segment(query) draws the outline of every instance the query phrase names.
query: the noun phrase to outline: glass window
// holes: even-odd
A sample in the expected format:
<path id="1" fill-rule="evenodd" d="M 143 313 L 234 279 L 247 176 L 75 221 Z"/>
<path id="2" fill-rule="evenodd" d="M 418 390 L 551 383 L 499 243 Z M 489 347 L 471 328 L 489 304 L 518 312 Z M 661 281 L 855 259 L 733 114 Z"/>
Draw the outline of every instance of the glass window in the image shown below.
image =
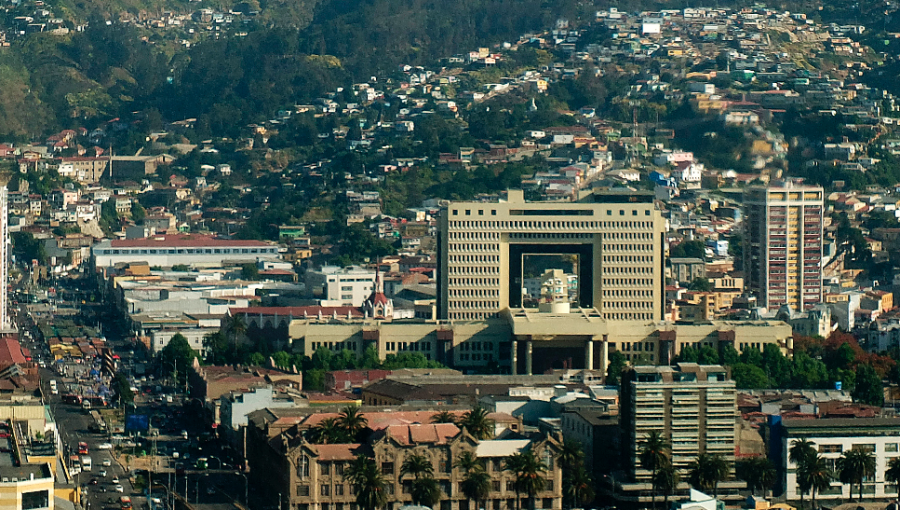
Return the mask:
<path id="1" fill-rule="evenodd" d="M 39 508 L 45 508 L 49 507 L 49 494 L 47 490 L 28 492 L 22 494 L 22 509 L 27 510 Z"/>
<path id="2" fill-rule="evenodd" d="M 323 496 L 330 496 L 330 486 L 326 484 L 322 484 L 320 488 L 320 495 Z"/>
<path id="3" fill-rule="evenodd" d="M 320 474 L 323 475 L 330 475 L 331 473 L 331 464 L 326 462 L 327 463 L 322 463 L 319 465 L 320 469 Z"/>
<path id="4" fill-rule="evenodd" d="M 382 474 L 389 475 L 393 475 L 394 473 L 394 463 L 392 462 L 382 462 Z"/>
<path id="5" fill-rule="evenodd" d="M 894 453 L 898 452 L 898 443 L 886 443 L 885 446 L 885 452 L 889 452 Z"/>

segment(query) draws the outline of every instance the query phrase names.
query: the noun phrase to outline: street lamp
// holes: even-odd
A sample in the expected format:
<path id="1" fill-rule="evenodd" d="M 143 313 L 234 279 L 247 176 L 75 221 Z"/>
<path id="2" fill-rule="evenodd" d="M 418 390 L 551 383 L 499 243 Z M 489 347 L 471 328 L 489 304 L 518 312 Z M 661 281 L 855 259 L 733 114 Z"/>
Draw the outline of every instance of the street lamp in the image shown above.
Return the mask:
<path id="1" fill-rule="evenodd" d="M 249 509 L 248 494 L 248 480 L 247 476 L 243 472 L 237 471 L 234 474 L 242 476 L 244 479 L 245 485 L 244 498 L 244 502 L 245 506 Z"/>

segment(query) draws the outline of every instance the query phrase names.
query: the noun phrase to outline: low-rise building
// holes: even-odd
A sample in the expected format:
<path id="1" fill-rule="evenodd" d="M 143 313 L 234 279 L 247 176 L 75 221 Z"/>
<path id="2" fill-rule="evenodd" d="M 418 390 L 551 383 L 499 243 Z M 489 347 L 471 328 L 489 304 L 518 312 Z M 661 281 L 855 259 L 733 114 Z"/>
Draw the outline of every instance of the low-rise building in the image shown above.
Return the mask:
<path id="1" fill-rule="evenodd" d="M 875 472 L 863 477 L 861 495 L 858 487 L 841 483 L 837 478 L 831 482 L 828 488 L 817 493 L 818 500 L 845 500 L 849 498 L 851 489 L 855 497 L 863 499 L 881 499 L 893 497 L 897 489 L 884 477 L 889 461 L 898 455 L 900 440 L 900 418 L 829 418 L 825 419 L 783 419 L 779 425 L 772 427 L 772 436 L 778 449 L 776 453 L 782 468 L 787 499 L 796 500 L 800 498 L 800 490 L 797 483 L 796 464 L 790 461 L 788 452 L 794 441 L 802 439 L 812 442 L 818 454 L 824 458 L 829 469 L 837 473 L 837 461 L 845 451 L 858 450 L 870 452 L 875 457 Z"/>
<path id="2" fill-rule="evenodd" d="M 556 467 L 561 445 L 560 439 L 549 436 L 538 439 L 504 439 L 478 440 L 452 423 L 405 422 L 400 418 L 380 422 L 374 429 L 370 419 L 368 439 L 365 443 L 333 444 L 312 444 L 302 431 L 289 425 L 295 419 L 278 417 L 267 410 L 251 413 L 247 437 L 251 484 L 272 504 L 279 493 L 289 507 L 301 510 L 319 510 L 355 507 L 355 489 L 344 477 L 348 465 L 361 455 L 372 459 L 385 481 L 388 510 L 411 504 L 410 485 L 411 476 L 400 473 L 404 460 L 412 454 L 424 454 L 432 463 L 434 475 L 441 490 L 440 510 L 469 510 L 472 505 L 458 486 L 465 476 L 455 462 L 463 452 L 470 452 L 483 461 L 491 478 L 491 489 L 486 499 L 486 508 L 501 510 L 515 510 L 517 498 L 514 487 L 514 475 L 503 469 L 504 460 L 514 454 L 531 449 L 547 469 L 542 475 L 545 479 L 544 490 L 537 494 L 537 507 L 550 510 L 562 509 L 562 472 Z"/>

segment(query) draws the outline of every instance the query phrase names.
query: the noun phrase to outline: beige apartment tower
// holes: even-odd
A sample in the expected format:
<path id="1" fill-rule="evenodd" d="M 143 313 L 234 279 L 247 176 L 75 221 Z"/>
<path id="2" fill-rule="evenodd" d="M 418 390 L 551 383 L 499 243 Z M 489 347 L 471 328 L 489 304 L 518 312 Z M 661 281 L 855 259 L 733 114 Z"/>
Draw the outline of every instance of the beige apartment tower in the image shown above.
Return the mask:
<path id="1" fill-rule="evenodd" d="M 582 202 L 526 202 L 521 190 L 510 190 L 507 201 L 491 202 L 453 202 L 443 207 L 440 215 L 438 317 L 447 320 L 482 320 L 498 316 L 503 311 L 542 307 L 541 297 L 528 294 L 529 284 L 549 270 L 560 269 L 567 275 L 569 307 L 557 302 L 552 308 L 556 312 L 585 313 L 586 309 L 608 320 L 662 320 L 664 304 L 664 221 L 651 193 L 631 190 L 595 192 Z"/>
<path id="2" fill-rule="evenodd" d="M 797 184 L 790 181 L 772 183 L 769 187 L 754 187 L 745 191 L 744 200 L 746 215 L 744 222 L 745 239 L 744 262 L 745 280 L 749 289 L 757 295 L 759 304 L 769 309 L 777 309 L 785 304 L 796 310 L 803 310 L 821 302 L 823 294 L 822 279 L 824 191 L 822 187 Z"/>
<path id="3" fill-rule="evenodd" d="M 734 459 L 735 447 L 736 391 L 735 384 L 724 367 L 717 365 L 699 365 L 695 363 L 680 363 L 675 366 L 638 366 L 624 374 L 620 390 L 620 422 L 623 434 L 624 463 L 634 481 L 649 481 L 652 472 L 640 468 L 639 455 L 643 443 L 650 432 L 659 432 L 670 446 L 672 465 L 684 473 L 690 462 L 695 460 L 699 454 L 719 454 L 732 464 Z"/>

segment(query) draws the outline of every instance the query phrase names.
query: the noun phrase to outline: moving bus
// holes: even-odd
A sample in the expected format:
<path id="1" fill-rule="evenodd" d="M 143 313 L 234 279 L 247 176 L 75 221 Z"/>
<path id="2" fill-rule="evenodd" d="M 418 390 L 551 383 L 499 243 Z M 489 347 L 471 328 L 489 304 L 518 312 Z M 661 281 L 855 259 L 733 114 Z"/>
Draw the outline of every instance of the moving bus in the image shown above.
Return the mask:
<path id="1" fill-rule="evenodd" d="M 81 457 L 81 462 L 82 470 L 85 471 L 91 471 L 92 469 L 92 460 L 90 456 L 86 455 L 85 455 Z"/>
<path id="2" fill-rule="evenodd" d="M 84 442 L 79 442 L 78 445 L 78 454 L 83 455 L 85 455 L 89 453 L 88 443 Z"/>
<path id="3" fill-rule="evenodd" d="M 83 399 L 80 395 L 72 394 L 67 394 L 62 397 L 63 403 L 68 404 L 80 405 Z"/>

